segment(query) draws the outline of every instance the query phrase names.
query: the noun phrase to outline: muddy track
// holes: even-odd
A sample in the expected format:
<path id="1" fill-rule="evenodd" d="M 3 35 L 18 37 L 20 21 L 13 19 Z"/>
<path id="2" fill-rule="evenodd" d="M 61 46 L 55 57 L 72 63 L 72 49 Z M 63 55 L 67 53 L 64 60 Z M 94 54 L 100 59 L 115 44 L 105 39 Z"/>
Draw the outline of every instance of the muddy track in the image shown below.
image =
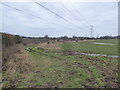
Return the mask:
<path id="1" fill-rule="evenodd" d="M 30 48 L 28 49 L 29 48 L 25 49 L 30 52 L 37 53 L 35 54 L 47 56 L 53 58 L 57 59 L 58 60 L 64 60 L 60 58 L 59 57 L 47 55 L 43 53 L 40 53 L 39 51 L 39 53 L 36 51 Z M 44 53 L 48 53 L 50 52 L 46 52 Z"/>

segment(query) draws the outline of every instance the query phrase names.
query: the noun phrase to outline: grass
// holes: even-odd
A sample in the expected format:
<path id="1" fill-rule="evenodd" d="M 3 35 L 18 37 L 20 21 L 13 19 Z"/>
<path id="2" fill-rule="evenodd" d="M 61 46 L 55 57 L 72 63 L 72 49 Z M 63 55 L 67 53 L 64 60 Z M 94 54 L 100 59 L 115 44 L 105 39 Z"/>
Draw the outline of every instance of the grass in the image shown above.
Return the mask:
<path id="1" fill-rule="evenodd" d="M 35 48 L 36 45 L 29 45 L 31 46 L 26 46 L 23 48 L 30 48 L 36 52 L 32 52 L 26 51 L 29 56 L 32 60 L 31 61 L 34 67 L 32 67 L 32 70 L 27 74 L 29 75 L 23 76 L 26 78 L 20 79 L 20 77 L 24 74 L 20 73 L 14 73 L 12 77 L 17 79 L 15 80 L 19 80 L 15 82 L 17 88 L 22 88 L 31 87 L 35 88 L 48 87 L 70 88 L 83 88 L 87 87 L 91 88 L 108 87 L 117 87 L 117 83 L 118 71 L 118 59 L 116 58 L 111 58 L 99 56 L 93 56 L 77 55 L 73 55 L 65 54 L 61 52 L 57 53 L 56 50 L 52 50 L 42 49 Z M 88 50 L 86 49 L 91 50 L 87 52 L 95 53 L 99 53 L 97 50 L 94 49 L 98 49 L 102 50 L 101 54 L 117 55 L 114 49 L 113 52 L 109 50 L 105 51 L 106 46 L 97 45 L 93 45 L 92 42 L 100 42 L 113 43 L 116 45 L 114 46 L 108 46 L 106 47 L 112 48 L 116 48 L 117 40 L 109 41 L 111 40 L 105 41 L 107 40 L 97 40 L 95 41 L 90 41 L 70 43 L 65 43 L 60 45 L 62 48 L 62 50 L 67 50 L 84 52 Z M 4 81 L 3 84 L 5 87 L 9 86 L 10 83 L 6 81 Z M 5 73 L 4 78 L 8 78 L 8 76 Z M 56 55 L 55 53 L 56 51 Z"/>
<path id="2" fill-rule="evenodd" d="M 81 52 L 90 53 L 105 54 L 110 55 L 118 55 L 118 40 L 117 39 L 115 40 L 95 40 L 91 41 L 77 42 L 72 43 L 74 42 L 67 42 L 63 44 L 60 45 L 60 46 L 62 49 L 63 50 L 77 51 Z M 106 43 L 110 43 L 115 45 L 103 45 L 93 44 L 93 42 Z"/>
<path id="3" fill-rule="evenodd" d="M 32 85 L 36 87 L 59 87 L 64 88 L 68 87 L 70 88 L 74 88 L 79 87 L 77 88 L 92 87 L 102 87 L 106 86 L 107 81 L 106 83 L 104 80 L 106 77 L 103 76 L 102 72 L 104 72 L 107 77 L 108 74 L 108 76 L 117 78 L 117 75 L 116 77 L 117 71 L 115 75 L 113 75 L 113 72 L 116 68 L 117 70 L 117 59 L 109 58 L 100 56 L 96 56 L 72 55 L 63 55 L 60 53 L 55 54 L 50 52 L 54 52 L 54 50 L 49 50 L 39 49 L 29 46 L 28 47 L 37 52 L 28 52 L 30 56 L 31 56 L 33 60 L 32 61 L 35 66 L 38 66 L 33 68 L 34 72 L 31 75 L 28 81 L 35 81 Z M 39 55 L 35 53 L 41 53 L 45 55 Z M 112 65 L 110 69 L 108 65 Z M 105 71 L 107 68 L 108 72 L 104 71 L 105 68 Z M 67 47 L 68 51 L 70 47 Z M 83 44 L 87 43 L 89 42 L 86 42 Z M 69 43 L 65 43 L 65 45 L 67 44 Z M 91 40 L 89 43 L 92 42 Z M 75 47 L 74 44 L 73 47 Z M 109 70 L 111 69 L 111 71 L 109 71 Z M 112 83 L 114 83 L 113 81 Z M 89 81 L 90 80 L 92 81 Z"/>

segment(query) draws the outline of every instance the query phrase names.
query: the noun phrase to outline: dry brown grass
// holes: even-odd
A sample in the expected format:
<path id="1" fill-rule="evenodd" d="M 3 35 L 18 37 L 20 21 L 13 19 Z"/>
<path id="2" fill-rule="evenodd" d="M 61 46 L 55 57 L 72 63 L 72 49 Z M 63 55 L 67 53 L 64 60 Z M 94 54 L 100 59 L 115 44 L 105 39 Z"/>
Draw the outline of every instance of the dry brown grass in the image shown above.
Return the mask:
<path id="1" fill-rule="evenodd" d="M 30 59 L 27 54 L 24 50 L 21 45 L 18 45 L 10 48 L 9 49 L 6 54 L 7 54 L 7 56 L 5 55 L 7 57 L 3 58 L 3 63 L 4 61 L 3 65 L 4 67 L 3 66 L 3 71 L 6 70 L 4 71 L 10 74 L 14 73 L 15 72 L 20 72 L 21 73 L 28 72 L 32 64 L 31 63 Z"/>
<path id="2" fill-rule="evenodd" d="M 32 64 L 30 56 L 29 58 L 27 51 L 26 53 L 22 45 L 15 45 L 17 46 L 11 46 L 10 48 L 2 49 L 6 51 L 3 51 L 3 53 L 4 54 L 2 60 L 3 60 L 2 67 L 2 73 L 6 75 L 7 76 L 3 76 L 3 81 L 6 80 L 8 81 L 6 82 L 10 84 L 7 84 L 9 85 L 3 84 L 3 88 L 6 87 L 11 87 L 15 86 L 15 84 L 19 81 L 17 80 L 21 80 L 21 78 L 25 78 L 27 74 L 28 75 L 31 71 L 32 72 L 33 65 Z M 19 73 L 19 75 L 22 75 L 20 77 L 16 78 L 15 77 L 15 73 Z"/>
<path id="3" fill-rule="evenodd" d="M 48 49 L 57 50 L 61 49 L 59 45 L 57 45 L 63 43 L 61 42 L 57 43 L 52 43 L 48 44 L 46 43 L 42 43 L 38 44 L 38 47 L 41 48 Z"/>
<path id="4" fill-rule="evenodd" d="M 47 42 L 41 43 L 40 42 L 37 46 L 40 48 L 48 49 L 57 50 L 61 49 L 62 48 L 58 45 L 61 44 L 62 44 L 66 42 L 76 42 L 76 40 L 73 41 L 69 40 L 67 41 L 62 41 L 51 43 L 52 42 L 51 40 L 50 44 L 47 44 Z M 77 42 L 82 42 L 87 40 L 77 40 Z"/>

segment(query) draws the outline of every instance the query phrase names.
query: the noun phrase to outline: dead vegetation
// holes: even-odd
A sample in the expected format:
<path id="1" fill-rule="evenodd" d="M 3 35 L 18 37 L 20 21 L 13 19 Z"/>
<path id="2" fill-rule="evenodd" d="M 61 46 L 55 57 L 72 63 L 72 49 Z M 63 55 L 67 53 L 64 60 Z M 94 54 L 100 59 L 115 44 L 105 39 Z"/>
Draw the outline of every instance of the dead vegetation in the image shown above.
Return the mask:
<path id="1" fill-rule="evenodd" d="M 3 77 L 3 88 L 6 87 L 4 88 L 9 87 L 15 87 L 15 85 L 14 85 L 17 81 L 18 80 L 25 77 L 24 76 L 24 75 L 29 73 L 31 71 L 32 65 L 30 61 L 30 59 L 27 54 L 22 47 L 22 45 L 14 45 L 16 46 L 12 46 L 8 48 L 5 48 L 3 51 L 3 60 L 2 67 Z M 19 77 L 15 78 L 14 75 L 15 74 L 18 73 L 22 75 L 19 75 L 23 77 Z M 6 81 L 10 84 L 5 85 L 7 84 L 4 84 L 5 81 L 6 83 Z"/>
<path id="2" fill-rule="evenodd" d="M 59 50 L 60 48 L 58 44 L 63 43 L 61 42 L 57 43 L 59 42 L 55 43 L 49 43 L 49 44 L 45 42 L 46 43 L 40 43 L 38 44 L 38 48 L 41 48 L 54 50 Z"/>
<path id="3" fill-rule="evenodd" d="M 6 51 L 7 57 L 6 54 L 4 58 L 3 56 L 3 71 L 6 71 L 10 73 L 13 73 L 17 71 L 18 72 L 27 71 L 30 69 L 28 68 L 27 68 L 30 64 L 28 57 L 24 51 L 22 49 L 20 45 L 18 45 L 14 47 L 11 47 Z M 25 69 L 27 70 L 22 70 Z M 10 68 L 7 68 L 8 67 Z"/>

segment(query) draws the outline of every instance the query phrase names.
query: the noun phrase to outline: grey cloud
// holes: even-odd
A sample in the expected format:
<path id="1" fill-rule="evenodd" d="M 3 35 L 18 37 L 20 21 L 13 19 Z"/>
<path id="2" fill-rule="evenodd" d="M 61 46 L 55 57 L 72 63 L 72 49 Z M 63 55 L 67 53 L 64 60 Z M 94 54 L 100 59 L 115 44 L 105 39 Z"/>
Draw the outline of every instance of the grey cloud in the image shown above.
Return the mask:
<path id="1" fill-rule="evenodd" d="M 82 28 L 77 28 L 73 25 L 72 25 L 58 17 L 53 14 L 42 8 L 38 5 L 32 2 L 26 3 L 25 2 L 19 3 L 15 2 L 17 3 L 5 3 L 7 4 L 17 8 L 25 11 L 26 12 L 40 17 L 40 19 L 36 18 L 26 14 L 12 9 L 5 6 L 3 8 L 3 32 L 5 32 L 23 35 L 32 36 L 42 36 L 46 34 L 50 35 L 51 36 L 61 36 L 66 35 L 70 36 L 74 35 L 79 36 L 89 36 L 90 34 L 90 25 L 94 25 L 95 26 L 94 35 L 95 37 L 97 34 L 102 35 L 116 35 L 118 34 L 118 30 L 117 25 L 118 25 L 117 21 L 118 17 L 117 7 L 117 3 L 113 2 L 108 2 L 100 3 L 90 2 L 84 3 L 78 2 L 80 3 L 62 2 L 62 4 L 68 9 L 66 9 L 59 4 L 60 3 L 52 2 L 41 2 L 41 4 L 45 6 L 61 16 L 73 23 L 77 25 Z"/>

